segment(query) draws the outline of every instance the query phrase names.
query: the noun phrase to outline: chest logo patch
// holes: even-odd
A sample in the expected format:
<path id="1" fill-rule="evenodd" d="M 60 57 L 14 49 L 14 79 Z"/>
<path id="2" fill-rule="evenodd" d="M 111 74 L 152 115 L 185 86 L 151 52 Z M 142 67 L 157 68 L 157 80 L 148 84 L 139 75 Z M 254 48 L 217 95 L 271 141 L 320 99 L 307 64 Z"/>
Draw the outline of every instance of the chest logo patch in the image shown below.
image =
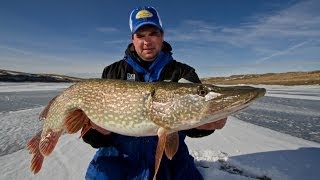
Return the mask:
<path id="1" fill-rule="evenodd" d="M 133 74 L 127 73 L 127 80 L 131 81 L 135 81 L 135 74 Z"/>

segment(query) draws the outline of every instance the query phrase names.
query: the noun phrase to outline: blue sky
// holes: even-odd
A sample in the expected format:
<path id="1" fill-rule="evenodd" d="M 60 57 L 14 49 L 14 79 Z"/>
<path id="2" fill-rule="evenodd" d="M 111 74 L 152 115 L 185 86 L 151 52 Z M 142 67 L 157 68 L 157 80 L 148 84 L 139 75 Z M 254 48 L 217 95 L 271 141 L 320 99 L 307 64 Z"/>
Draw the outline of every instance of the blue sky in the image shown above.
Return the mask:
<path id="1" fill-rule="evenodd" d="M 108 1 L 104 0 L 30 0 L 26 1 L 8 0 L 1 1 L 0 12 L 0 69 L 6 69 L 37 73 L 50 73 L 74 75 L 99 76 L 105 66 L 123 58 L 125 49 L 130 42 L 130 34 L 128 22 L 130 12 L 134 8 L 139 6 L 150 5 L 155 7 L 161 16 L 165 33 L 165 38 L 173 47 L 173 55 L 175 59 L 193 66 L 201 77 L 218 76 L 227 76 L 235 74 L 243 74 L 277 72 L 320 70 L 320 1 L 316 0 L 212 0 L 205 1 L 129 0 Z"/>

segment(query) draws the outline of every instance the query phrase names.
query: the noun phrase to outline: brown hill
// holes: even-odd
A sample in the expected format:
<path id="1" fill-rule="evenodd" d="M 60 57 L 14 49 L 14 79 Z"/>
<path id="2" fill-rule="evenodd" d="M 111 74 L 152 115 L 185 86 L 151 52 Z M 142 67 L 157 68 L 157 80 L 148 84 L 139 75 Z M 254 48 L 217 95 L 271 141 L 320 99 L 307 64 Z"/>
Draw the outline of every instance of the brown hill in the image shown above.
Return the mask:
<path id="1" fill-rule="evenodd" d="M 238 84 L 251 84 L 258 85 L 256 84 L 273 85 L 320 85 L 320 71 L 313 71 L 309 72 L 294 72 L 278 73 L 256 74 L 237 75 L 233 75 L 228 77 L 213 77 L 201 79 L 203 83 L 214 84 L 216 84 L 233 85 Z"/>

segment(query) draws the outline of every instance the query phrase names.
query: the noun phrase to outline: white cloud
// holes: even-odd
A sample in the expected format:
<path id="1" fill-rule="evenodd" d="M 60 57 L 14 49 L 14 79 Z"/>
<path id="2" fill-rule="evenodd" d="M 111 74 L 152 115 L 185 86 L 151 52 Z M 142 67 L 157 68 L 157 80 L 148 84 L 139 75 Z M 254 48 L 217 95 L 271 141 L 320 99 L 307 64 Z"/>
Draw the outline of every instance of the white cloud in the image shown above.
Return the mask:
<path id="1" fill-rule="evenodd" d="M 21 48 L 15 48 L 8 46 L 4 45 L 0 45 L 0 60 L 2 69 L 16 70 L 28 72 L 41 73 L 58 73 L 62 74 L 71 73 L 92 73 L 101 72 L 104 67 L 115 59 L 119 59 L 116 57 L 106 53 L 87 51 L 80 51 L 77 53 L 68 54 L 64 53 L 54 53 L 54 55 L 49 53 L 40 52 L 33 50 L 28 50 Z"/>
<path id="2" fill-rule="evenodd" d="M 290 47 L 284 50 L 276 52 L 266 57 L 260 59 L 255 62 L 257 63 L 261 63 L 268 60 L 269 59 L 271 59 L 273 57 L 286 54 L 293 50 L 303 46 L 307 43 L 311 41 L 310 40 L 306 40 L 308 41 L 305 41 Z"/>
<path id="3" fill-rule="evenodd" d="M 118 29 L 113 27 L 99 27 L 95 29 L 99 32 L 105 33 L 109 33 L 118 31 Z"/>
<path id="4" fill-rule="evenodd" d="M 68 59 L 61 57 L 59 57 L 51 55 L 41 53 L 28 50 L 11 47 L 4 45 L 0 45 L 0 52 L 3 51 L 2 54 L 3 57 L 6 54 L 11 54 L 17 56 L 21 56 L 26 58 L 28 57 L 33 58 L 40 59 L 43 61 L 48 61 L 48 60 L 61 62 L 61 63 L 66 61 Z"/>
<path id="5" fill-rule="evenodd" d="M 285 41 L 289 38 L 300 41 L 309 39 L 320 38 L 320 13 L 318 12 L 320 8 L 320 3 L 317 1 L 302 1 L 302 2 L 277 12 L 270 14 L 258 14 L 248 17 L 248 22 L 243 22 L 236 27 L 232 26 L 217 26 L 211 22 L 208 22 L 200 20 L 188 20 L 183 22 L 175 29 L 168 29 L 169 39 L 173 41 L 194 41 L 226 43 L 238 47 L 253 46 L 257 44 L 265 44 L 274 43 L 270 40 Z M 264 43 L 260 43 L 263 39 Z"/>
<path id="6" fill-rule="evenodd" d="M 273 14 L 268 16 L 268 15 L 259 19 L 256 19 L 257 23 L 250 26 L 251 25 L 247 26 L 252 29 L 254 33 L 248 33 L 248 37 L 258 38 L 263 36 L 275 38 L 320 38 L 320 23 L 319 25 L 320 19 L 320 15 L 319 11 L 320 5 L 319 1 L 301 1 L 303 2 L 293 5 L 293 6 Z"/>
<path id="7" fill-rule="evenodd" d="M 319 68 L 319 63 L 314 64 L 314 59 L 319 60 L 320 28 L 320 1 L 314 0 L 302 1 L 286 7 L 279 11 L 265 12 L 262 14 L 254 14 L 237 25 L 216 25 L 215 23 L 201 20 L 189 20 L 181 22 L 176 28 L 167 30 L 168 37 L 169 41 L 184 44 L 185 53 L 199 54 L 200 55 L 193 55 L 190 59 L 201 58 L 206 58 L 200 54 L 204 52 L 207 57 L 212 57 L 204 61 L 218 68 L 225 64 L 231 68 L 222 68 L 224 72 L 231 73 L 244 73 L 258 71 L 266 71 L 273 72 L 277 69 L 293 70 L 299 66 L 308 69 L 315 69 Z M 238 64 L 244 64 L 244 67 L 238 67 Z M 197 68 L 205 71 L 206 67 Z M 309 61 L 305 63 L 295 63 L 295 62 Z M 220 73 L 222 72 L 216 69 L 214 71 Z M 195 62 L 190 65 L 197 66 Z M 250 64 L 255 64 L 255 66 L 250 66 Z M 287 65 L 281 65 L 282 62 Z"/>
<path id="8" fill-rule="evenodd" d="M 131 42 L 129 38 L 126 40 L 106 40 L 102 42 L 107 45 L 111 45 L 118 44 L 116 45 L 121 44 L 122 44 L 126 45 L 130 43 Z"/>

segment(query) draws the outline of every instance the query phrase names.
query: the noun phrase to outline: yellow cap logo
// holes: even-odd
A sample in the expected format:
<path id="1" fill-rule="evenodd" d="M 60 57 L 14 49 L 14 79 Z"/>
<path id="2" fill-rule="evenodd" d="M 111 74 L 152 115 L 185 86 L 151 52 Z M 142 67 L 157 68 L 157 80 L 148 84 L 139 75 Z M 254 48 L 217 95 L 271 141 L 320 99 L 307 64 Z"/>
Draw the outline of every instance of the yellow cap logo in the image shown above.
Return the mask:
<path id="1" fill-rule="evenodd" d="M 154 15 L 150 12 L 146 10 L 143 10 L 139 11 L 136 15 L 136 19 L 145 18 L 149 18 L 153 16 Z"/>

